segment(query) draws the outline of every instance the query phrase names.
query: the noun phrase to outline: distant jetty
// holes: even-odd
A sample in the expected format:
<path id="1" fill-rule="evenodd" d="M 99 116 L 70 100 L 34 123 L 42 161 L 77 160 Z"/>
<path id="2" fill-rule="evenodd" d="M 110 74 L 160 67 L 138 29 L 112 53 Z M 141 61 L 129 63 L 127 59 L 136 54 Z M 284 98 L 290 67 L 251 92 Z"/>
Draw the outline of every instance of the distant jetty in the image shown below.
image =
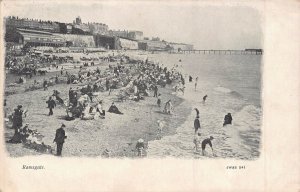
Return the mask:
<path id="1" fill-rule="evenodd" d="M 261 55 L 263 54 L 263 50 L 261 49 L 246 49 L 244 50 L 184 50 L 180 51 L 180 53 L 187 54 L 213 54 L 234 55 Z"/>

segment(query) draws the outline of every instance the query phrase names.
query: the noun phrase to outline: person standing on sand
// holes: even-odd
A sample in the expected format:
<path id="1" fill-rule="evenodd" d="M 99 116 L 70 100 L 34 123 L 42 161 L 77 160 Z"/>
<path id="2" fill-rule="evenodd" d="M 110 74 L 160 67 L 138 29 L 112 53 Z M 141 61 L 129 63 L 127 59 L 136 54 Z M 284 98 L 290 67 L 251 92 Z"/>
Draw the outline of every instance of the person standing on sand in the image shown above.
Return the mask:
<path id="1" fill-rule="evenodd" d="M 197 133 L 199 128 L 201 128 L 200 124 L 199 115 L 197 115 L 194 121 L 194 123 L 195 135 Z"/>
<path id="2" fill-rule="evenodd" d="M 58 84 L 59 82 L 58 75 L 56 73 L 55 79 L 55 83 Z"/>
<path id="3" fill-rule="evenodd" d="M 157 97 L 158 95 L 158 88 L 156 84 L 154 87 L 154 96 L 152 97 Z"/>
<path id="4" fill-rule="evenodd" d="M 68 93 L 69 99 L 70 103 L 73 99 L 73 91 L 71 86 Z"/>
<path id="5" fill-rule="evenodd" d="M 183 76 L 184 75 L 180 74 L 181 81 L 183 86 L 185 85 L 185 81 Z"/>
<path id="6" fill-rule="evenodd" d="M 198 77 L 196 77 L 195 82 L 195 90 L 196 92 L 197 88 Z"/>
<path id="7" fill-rule="evenodd" d="M 23 123 L 23 119 L 22 118 L 23 114 L 22 105 L 18 105 L 17 108 L 18 109 L 14 109 L 13 122 L 13 127 L 15 130 L 16 133 L 18 129 L 22 127 Z"/>
<path id="8" fill-rule="evenodd" d="M 202 149 L 202 155 L 205 156 L 205 149 L 207 144 L 210 144 L 208 145 L 212 148 L 211 149 L 214 156 L 214 153 L 211 141 L 215 138 L 211 136 L 209 137 L 211 138 L 208 138 L 202 141 L 201 147 Z"/>
<path id="9" fill-rule="evenodd" d="M 49 112 L 49 116 L 53 115 L 53 109 L 56 105 L 55 101 L 51 98 L 53 97 L 49 97 L 49 100 L 45 102 L 48 104 Z"/>
<path id="10" fill-rule="evenodd" d="M 44 91 L 47 90 L 48 90 L 48 84 L 47 80 L 44 80 L 43 85 Z"/>
<path id="11" fill-rule="evenodd" d="M 161 107 L 161 94 L 158 94 L 157 101 L 158 108 L 159 107 Z"/>
<path id="12" fill-rule="evenodd" d="M 55 155 L 60 156 L 61 156 L 62 148 L 63 148 L 64 140 L 68 137 L 65 135 L 65 131 L 64 128 L 66 127 L 63 123 L 60 128 L 56 130 L 55 140 L 54 138 L 53 142 L 56 142 L 57 146 L 57 154 Z"/>
<path id="13" fill-rule="evenodd" d="M 105 82 L 106 86 L 106 91 L 109 91 L 110 87 L 110 83 L 107 77 L 106 79 L 106 84 Z"/>

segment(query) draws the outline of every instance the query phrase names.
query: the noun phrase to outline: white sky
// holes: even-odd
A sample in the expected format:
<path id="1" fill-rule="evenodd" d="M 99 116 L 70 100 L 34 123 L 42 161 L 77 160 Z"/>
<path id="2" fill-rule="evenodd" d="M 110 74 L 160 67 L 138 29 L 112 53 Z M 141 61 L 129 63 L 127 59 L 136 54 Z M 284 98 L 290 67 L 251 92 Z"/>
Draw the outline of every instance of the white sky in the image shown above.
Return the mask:
<path id="1" fill-rule="evenodd" d="M 60 1 L 66 3 L 48 3 L 45 1 L 34 1 L 18 2 L 6 2 L 1 9 L 5 16 L 10 15 L 28 18 L 66 22 L 70 23 L 79 15 L 83 22 L 99 22 L 107 24 L 110 29 L 140 30 L 144 32 L 144 36 L 151 37 L 158 36 L 162 39 L 168 41 L 194 44 L 196 49 L 231 49 L 262 48 L 262 18 L 259 9 L 245 6 L 245 4 L 236 4 L 232 6 L 218 4 L 210 5 L 205 5 L 196 1 L 185 3 L 148 2 L 126 2 L 118 1 L 110 2 L 102 1 L 98 2 L 90 1 L 86 3 Z"/>

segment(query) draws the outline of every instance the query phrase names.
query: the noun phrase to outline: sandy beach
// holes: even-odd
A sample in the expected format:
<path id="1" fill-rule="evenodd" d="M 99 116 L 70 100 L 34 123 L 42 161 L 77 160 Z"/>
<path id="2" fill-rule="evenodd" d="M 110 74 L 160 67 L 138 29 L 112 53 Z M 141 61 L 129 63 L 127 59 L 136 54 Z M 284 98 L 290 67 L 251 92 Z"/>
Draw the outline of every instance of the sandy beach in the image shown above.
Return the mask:
<path id="1" fill-rule="evenodd" d="M 65 121 L 66 112 L 64 107 L 58 105 L 54 110 L 54 116 L 48 116 L 48 110 L 46 101 L 53 92 L 53 90 L 59 90 L 61 94 L 61 98 L 66 99 L 68 96 L 68 91 L 70 87 L 78 87 L 78 85 L 57 84 L 49 87 L 49 89 L 45 91 L 41 89 L 25 92 L 26 87 L 36 79 L 37 80 L 54 76 L 61 71 L 48 72 L 45 76 L 35 76 L 27 81 L 26 84 L 15 86 L 12 88 L 8 87 L 9 91 L 15 93 L 6 95 L 7 107 L 10 112 L 19 104 L 23 105 L 28 111 L 28 116 L 24 119 L 24 123 L 29 123 L 29 129 L 35 129 L 44 136 L 43 141 L 45 144 L 50 145 L 55 148 L 54 138 L 56 129 L 58 129 L 63 122 L 66 126 L 65 130 L 67 137 L 63 150 L 63 156 L 87 156 L 96 157 L 101 155 L 105 149 L 111 150 L 111 157 L 131 157 L 136 156 L 135 147 L 137 140 L 141 138 L 145 140 L 146 146 L 149 141 L 163 138 L 164 136 L 171 135 L 176 133 L 176 128 L 185 122 L 187 115 L 191 112 L 192 108 L 188 101 L 182 99 L 174 94 L 173 85 L 168 85 L 164 88 L 158 88 L 161 94 L 162 105 L 160 109 L 156 104 L 157 100 L 153 95 L 153 92 L 143 100 L 136 102 L 131 100 L 127 100 L 123 102 L 116 102 L 118 90 L 113 90 L 109 96 L 107 91 L 101 92 L 97 97 L 102 99 L 104 103 L 104 109 L 107 111 L 113 100 L 116 105 L 124 114 L 120 115 L 112 113 L 106 113 L 106 119 L 90 120 L 82 120 L 78 118 L 72 121 Z M 16 157 L 27 155 L 42 155 L 31 149 L 26 148 L 21 144 L 16 144 L 6 143 L 6 149 L 11 156 Z M 164 103 L 171 99 L 174 106 L 175 113 L 172 115 L 162 113 Z M 14 131 L 8 123 L 5 129 L 5 140 L 9 140 L 13 136 Z M 96 63 L 94 67 L 89 67 L 90 70 L 98 67 L 101 71 L 108 67 L 108 63 Z M 161 134 L 158 133 L 158 120 L 164 120 L 166 123 Z M 73 73 L 80 69 L 69 69 L 68 72 Z M 10 76 L 7 81 L 13 82 L 14 78 Z"/>

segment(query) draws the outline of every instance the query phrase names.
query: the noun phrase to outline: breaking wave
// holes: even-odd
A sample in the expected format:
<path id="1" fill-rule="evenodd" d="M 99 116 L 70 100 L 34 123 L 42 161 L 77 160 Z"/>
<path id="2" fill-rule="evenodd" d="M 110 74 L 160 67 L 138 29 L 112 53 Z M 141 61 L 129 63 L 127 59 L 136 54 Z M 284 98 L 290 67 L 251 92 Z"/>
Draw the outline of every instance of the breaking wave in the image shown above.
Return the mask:
<path id="1" fill-rule="evenodd" d="M 247 96 L 242 95 L 239 90 L 232 90 L 226 87 L 236 87 L 239 81 L 234 82 L 230 80 L 231 85 L 223 81 L 222 86 L 217 84 L 224 77 L 212 76 L 206 77 L 199 75 L 198 91 L 194 91 L 194 83 L 186 82 L 186 91 L 183 98 L 189 101 L 193 105 L 186 120 L 182 125 L 178 125 L 177 130 L 175 135 L 166 136 L 158 140 L 150 141 L 148 145 L 148 157 L 164 157 L 169 156 L 173 157 L 196 158 L 227 158 L 246 159 L 250 160 L 258 158 L 260 153 L 261 121 L 262 112 L 260 107 L 258 107 L 245 98 L 250 98 L 254 95 L 249 96 L 248 92 L 242 92 Z M 201 140 L 212 136 L 215 138 L 212 142 L 216 156 L 212 156 L 211 151 L 207 149 L 208 155 L 204 157 L 200 154 L 193 152 L 195 151 L 193 142 L 194 136 L 194 130 L 193 125 L 195 114 L 194 107 L 198 108 L 200 112 L 201 136 Z M 198 65 L 187 66 L 184 71 L 188 74 L 192 74 L 196 71 L 200 72 L 204 70 L 202 67 L 213 67 L 213 63 L 202 65 L 199 70 L 191 67 L 198 67 Z M 224 117 L 227 113 L 231 113 L 233 118 L 233 124 L 223 127 Z M 203 105 L 202 98 L 206 93 L 208 96 L 207 101 Z M 247 86 L 253 87 L 253 84 L 243 82 L 243 89 Z M 215 66 L 213 70 L 220 70 L 219 66 Z M 253 67 L 253 65 L 245 65 L 242 67 Z M 242 70 L 237 70 L 236 73 L 240 74 Z M 245 74 L 249 74 L 249 70 L 245 70 Z M 249 89 L 250 94 L 255 90 Z M 171 64 L 175 63 L 177 57 Z M 237 64 L 237 68 L 242 66 Z M 184 61 L 189 59 L 187 56 Z M 218 72 L 215 74 L 224 74 Z M 210 71 L 213 69 L 206 69 Z"/>

